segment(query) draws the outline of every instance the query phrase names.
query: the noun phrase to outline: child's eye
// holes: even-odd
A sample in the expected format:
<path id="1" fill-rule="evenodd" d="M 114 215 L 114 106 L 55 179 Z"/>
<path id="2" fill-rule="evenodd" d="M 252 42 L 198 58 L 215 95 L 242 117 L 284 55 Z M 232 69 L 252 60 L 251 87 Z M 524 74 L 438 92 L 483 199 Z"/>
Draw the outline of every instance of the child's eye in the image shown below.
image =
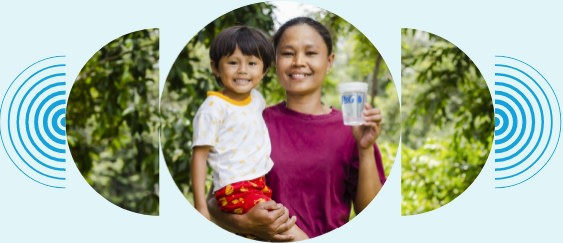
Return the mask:
<path id="1" fill-rule="evenodd" d="M 284 56 L 293 56 L 293 52 L 282 52 L 281 55 Z"/>
<path id="2" fill-rule="evenodd" d="M 230 65 L 235 65 L 238 63 L 235 61 L 228 61 L 227 63 Z"/>
<path id="3" fill-rule="evenodd" d="M 249 62 L 249 65 L 253 66 L 258 64 L 256 63 L 258 62 Z"/>
<path id="4" fill-rule="evenodd" d="M 306 55 L 310 56 L 315 55 L 318 53 L 313 51 L 309 51 L 305 53 L 307 54 Z"/>

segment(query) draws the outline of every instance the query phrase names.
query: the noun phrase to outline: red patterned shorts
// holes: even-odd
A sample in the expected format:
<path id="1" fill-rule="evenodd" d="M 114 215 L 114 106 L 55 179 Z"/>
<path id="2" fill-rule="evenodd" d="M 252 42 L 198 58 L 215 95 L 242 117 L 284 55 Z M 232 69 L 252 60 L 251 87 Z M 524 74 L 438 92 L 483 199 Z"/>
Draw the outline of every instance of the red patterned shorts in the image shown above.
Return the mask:
<path id="1" fill-rule="evenodd" d="M 237 182 L 228 185 L 215 192 L 215 197 L 221 210 L 226 212 L 238 214 L 243 214 L 247 212 L 258 203 L 271 200 L 272 190 L 266 185 L 264 176 L 252 180 Z"/>

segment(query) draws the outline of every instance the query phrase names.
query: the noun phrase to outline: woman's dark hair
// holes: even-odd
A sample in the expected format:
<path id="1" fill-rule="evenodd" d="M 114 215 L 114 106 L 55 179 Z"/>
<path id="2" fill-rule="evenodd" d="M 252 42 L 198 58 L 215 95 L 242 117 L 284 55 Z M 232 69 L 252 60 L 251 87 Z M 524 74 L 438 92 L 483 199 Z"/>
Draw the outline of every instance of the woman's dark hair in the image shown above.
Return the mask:
<path id="1" fill-rule="evenodd" d="M 255 56 L 261 59 L 264 64 L 263 70 L 264 74 L 272 64 L 275 56 L 272 44 L 266 35 L 259 30 L 248 26 L 232 26 L 221 31 L 213 40 L 210 47 L 209 56 L 215 68 L 218 68 L 219 62 L 222 57 L 232 55 L 236 49 L 238 47 L 244 55 Z M 222 81 L 216 80 L 220 83 Z"/>
<path id="2" fill-rule="evenodd" d="M 331 35 L 329 31 L 324 25 L 313 19 L 308 17 L 296 17 L 284 23 L 276 32 L 273 37 L 273 42 L 274 48 L 278 48 L 277 47 L 281 38 L 281 37 L 287 28 L 297 25 L 302 24 L 306 24 L 316 30 L 323 39 L 327 47 L 328 53 L 329 55 L 332 54 L 332 48 L 333 44 Z"/>

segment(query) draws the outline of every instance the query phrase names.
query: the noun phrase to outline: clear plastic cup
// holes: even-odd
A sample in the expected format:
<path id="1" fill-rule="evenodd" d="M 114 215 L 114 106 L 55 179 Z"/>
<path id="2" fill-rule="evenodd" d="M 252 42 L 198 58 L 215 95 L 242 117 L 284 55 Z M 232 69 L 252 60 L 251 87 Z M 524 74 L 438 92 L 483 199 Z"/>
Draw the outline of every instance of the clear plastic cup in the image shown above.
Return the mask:
<path id="1" fill-rule="evenodd" d="M 343 116 L 344 124 L 350 126 L 354 126 L 361 125 L 365 122 L 363 118 L 363 114 L 367 93 L 368 84 L 363 82 L 347 82 L 343 83 L 340 83 L 338 87 L 341 97 L 341 107 Z"/>

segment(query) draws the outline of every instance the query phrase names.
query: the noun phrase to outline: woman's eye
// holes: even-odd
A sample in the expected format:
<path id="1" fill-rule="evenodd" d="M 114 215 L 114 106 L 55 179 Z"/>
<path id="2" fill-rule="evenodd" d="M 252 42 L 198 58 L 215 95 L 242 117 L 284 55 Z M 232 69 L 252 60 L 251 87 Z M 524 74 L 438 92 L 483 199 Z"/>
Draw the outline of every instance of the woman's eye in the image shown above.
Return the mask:
<path id="1" fill-rule="evenodd" d="M 293 56 L 293 53 L 291 52 L 282 52 L 281 55 L 284 56 Z"/>

